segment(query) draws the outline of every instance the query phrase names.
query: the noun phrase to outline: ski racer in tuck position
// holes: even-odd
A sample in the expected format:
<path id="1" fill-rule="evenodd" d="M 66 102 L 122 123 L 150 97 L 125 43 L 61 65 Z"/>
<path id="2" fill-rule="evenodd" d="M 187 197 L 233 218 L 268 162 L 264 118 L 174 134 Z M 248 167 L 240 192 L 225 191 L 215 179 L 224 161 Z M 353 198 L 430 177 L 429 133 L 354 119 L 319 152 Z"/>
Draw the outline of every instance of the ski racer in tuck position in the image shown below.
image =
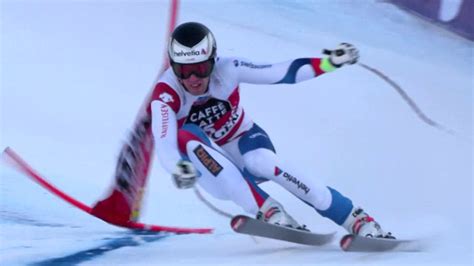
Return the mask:
<path id="1" fill-rule="evenodd" d="M 344 228 L 351 234 L 379 238 L 393 238 L 390 233 L 384 232 L 378 223 L 362 209 L 353 205 L 351 200 L 333 188 L 320 184 L 315 177 L 296 173 L 279 158 L 267 133 L 253 121 L 240 104 L 240 83 L 261 84 L 293 84 L 331 72 L 345 65 L 357 63 L 360 53 L 352 44 L 342 43 L 325 58 L 300 58 L 276 64 L 258 64 L 242 58 L 225 58 L 216 56 L 216 41 L 210 30 L 200 23 L 190 22 L 179 25 L 174 31 L 169 42 L 168 51 L 170 66 L 161 76 L 153 89 L 147 110 L 149 119 L 141 136 L 148 131 L 153 134 L 148 141 L 141 141 L 141 148 L 154 147 L 157 157 L 164 169 L 170 173 L 177 187 L 181 189 L 191 188 L 197 183 L 210 194 L 219 199 L 232 201 L 257 218 L 269 223 L 306 230 L 286 212 L 283 206 L 259 187 L 258 183 L 270 180 L 276 182 L 304 202 L 312 207 L 322 216 L 328 218 Z M 100 214 L 110 212 L 107 208 L 120 197 L 127 198 L 126 202 L 132 206 L 130 198 L 121 194 L 141 194 L 139 187 L 134 193 L 129 187 L 144 186 L 145 181 L 123 180 L 123 174 L 116 174 L 117 187 L 109 198 L 97 204 L 93 210 Z M 120 172 L 133 173 L 144 170 L 135 165 L 127 166 Z M 132 219 L 138 215 L 138 207 L 130 206 Z M 149 160 L 150 155 L 142 156 L 141 160 Z M 136 151 L 133 157 L 140 157 Z M 123 218 L 109 217 L 110 220 Z"/>

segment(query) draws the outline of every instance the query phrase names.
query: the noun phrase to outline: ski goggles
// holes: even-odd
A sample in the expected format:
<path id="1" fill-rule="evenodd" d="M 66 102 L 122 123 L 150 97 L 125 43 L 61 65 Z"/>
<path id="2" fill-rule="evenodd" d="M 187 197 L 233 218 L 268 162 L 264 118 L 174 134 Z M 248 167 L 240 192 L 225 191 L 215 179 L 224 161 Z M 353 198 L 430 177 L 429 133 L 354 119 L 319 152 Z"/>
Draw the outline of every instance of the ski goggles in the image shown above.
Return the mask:
<path id="1" fill-rule="evenodd" d="M 212 72 L 214 65 L 214 59 L 212 58 L 208 60 L 203 62 L 191 64 L 181 64 L 172 62 L 171 65 L 173 71 L 178 78 L 183 79 L 187 79 L 193 74 L 198 77 L 200 78 L 204 78 L 209 77 Z"/>

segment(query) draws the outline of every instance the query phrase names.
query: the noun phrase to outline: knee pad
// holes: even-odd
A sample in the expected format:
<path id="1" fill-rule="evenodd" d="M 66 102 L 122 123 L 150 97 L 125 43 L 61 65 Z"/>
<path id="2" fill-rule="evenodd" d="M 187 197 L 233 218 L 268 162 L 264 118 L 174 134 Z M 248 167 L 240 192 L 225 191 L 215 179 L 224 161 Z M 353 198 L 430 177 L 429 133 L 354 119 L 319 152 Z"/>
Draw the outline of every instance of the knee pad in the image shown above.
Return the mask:
<path id="1" fill-rule="evenodd" d="M 243 156 L 245 167 L 251 174 L 257 177 L 263 177 L 271 180 L 274 176 L 275 166 L 278 165 L 278 159 L 277 155 L 270 150 L 263 148 L 258 148 L 260 149 L 253 150 L 246 153 Z"/>
<path id="2" fill-rule="evenodd" d="M 200 141 L 190 140 L 187 145 L 186 150 L 189 159 L 201 174 L 197 181 L 201 187 L 214 197 L 223 200 L 231 200 L 248 212 L 255 214 L 258 210 L 260 203 L 263 203 L 268 195 L 248 181 L 237 166 L 236 166 L 221 153 L 215 149 L 203 144 Z"/>

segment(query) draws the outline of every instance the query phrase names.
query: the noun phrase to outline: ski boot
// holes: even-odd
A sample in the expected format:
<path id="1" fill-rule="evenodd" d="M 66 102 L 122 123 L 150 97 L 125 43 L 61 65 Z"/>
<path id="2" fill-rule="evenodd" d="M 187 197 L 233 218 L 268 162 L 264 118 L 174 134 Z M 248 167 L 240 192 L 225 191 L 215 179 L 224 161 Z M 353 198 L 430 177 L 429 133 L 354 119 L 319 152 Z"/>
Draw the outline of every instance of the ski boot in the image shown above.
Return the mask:
<path id="1" fill-rule="evenodd" d="M 257 220 L 261 220 L 268 223 L 291 228 L 306 231 L 310 231 L 306 227 L 306 225 L 299 225 L 293 217 L 292 217 L 286 212 L 281 204 L 269 197 L 267 199 L 261 207 L 256 217 Z"/>
<path id="2" fill-rule="evenodd" d="M 351 213 L 346 220 L 342 225 L 350 234 L 362 236 L 366 237 L 379 238 L 396 239 L 390 232 L 386 233 L 382 230 L 380 225 L 360 207 L 352 209 Z"/>

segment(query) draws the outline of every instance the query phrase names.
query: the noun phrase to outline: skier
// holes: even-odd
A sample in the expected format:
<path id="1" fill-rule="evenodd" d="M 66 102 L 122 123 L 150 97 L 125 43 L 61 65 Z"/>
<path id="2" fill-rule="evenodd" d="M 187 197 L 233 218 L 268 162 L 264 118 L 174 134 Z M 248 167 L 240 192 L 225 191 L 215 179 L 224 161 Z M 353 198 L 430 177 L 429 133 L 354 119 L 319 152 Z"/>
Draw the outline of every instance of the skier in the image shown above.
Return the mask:
<path id="1" fill-rule="evenodd" d="M 263 84 L 292 84 L 313 78 L 335 70 L 345 65 L 356 63 L 359 57 L 358 49 L 350 44 L 342 43 L 325 58 L 300 58 L 277 64 L 260 64 L 241 58 L 223 58 L 217 56 L 216 42 L 212 33 L 206 26 L 195 22 L 188 22 L 177 27 L 172 34 L 168 49 L 170 67 L 162 74 L 152 92 L 149 106 L 147 110 L 149 118 L 144 124 L 145 129 L 150 121 L 156 155 L 165 170 L 171 174 L 176 186 L 181 189 L 191 188 L 197 183 L 210 194 L 219 199 L 232 201 L 265 222 L 305 230 L 307 230 L 288 214 L 280 203 L 268 195 L 258 184 L 270 180 L 275 182 L 315 209 L 322 216 L 330 219 L 352 234 L 370 237 L 392 238 L 391 234 L 383 231 L 377 222 L 362 209 L 353 205 L 352 201 L 333 188 L 320 184 L 316 177 L 296 173 L 279 158 L 268 134 L 251 119 L 240 104 L 240 83 Z M 131 197 L 141 193 L 130 190 L 131 184 L 138 183 L 144 187 L 144 181 L 130 180 L 130 173 L 135 173 L 139 167 L 132 165 L 126 165 L 123 171 L 117 171 L 117 187 L 110 197 L 94 206 L 94 211 L 109 220 L 126 221 L 127 217 L 113 217 L 110 209 L 120 205 L 112 202 L 121 202 L 121 194 L 133 192 Z M 134 152 L 134 159 L 140 153 Z M 143 137 L 144 133 L 135 135 Z M 125 172 L 127 177 L 123 178 Z"/>

